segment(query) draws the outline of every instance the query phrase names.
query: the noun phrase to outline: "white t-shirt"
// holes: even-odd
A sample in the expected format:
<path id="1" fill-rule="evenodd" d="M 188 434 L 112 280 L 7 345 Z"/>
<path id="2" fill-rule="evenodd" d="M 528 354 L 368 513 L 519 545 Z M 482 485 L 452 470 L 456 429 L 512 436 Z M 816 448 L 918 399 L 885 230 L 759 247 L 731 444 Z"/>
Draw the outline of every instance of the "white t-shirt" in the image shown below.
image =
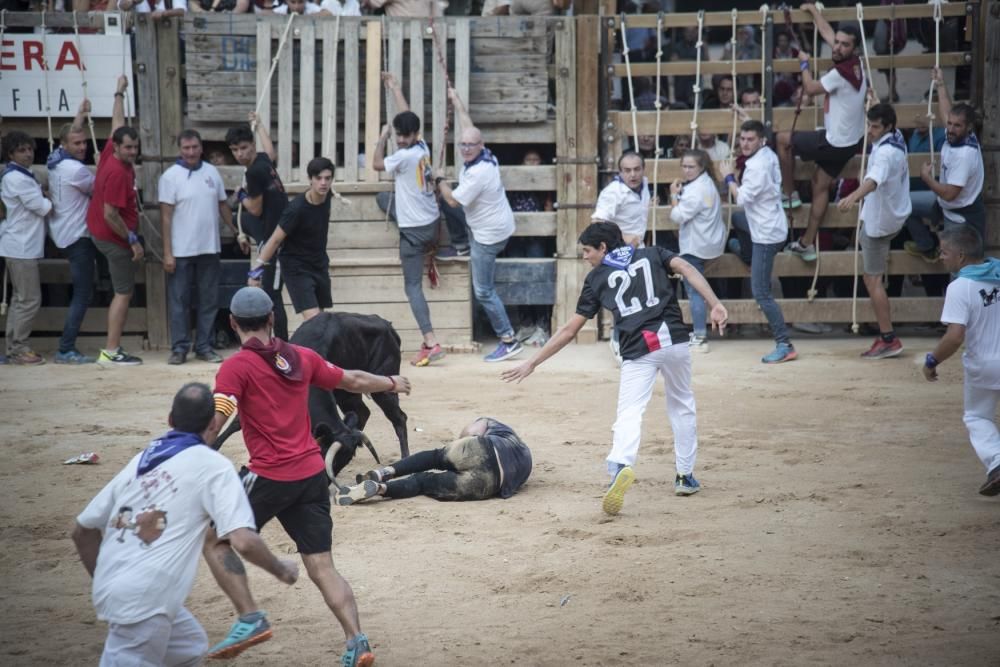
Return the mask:
<path id="1" fill-rule="evenodd" d="M 776 154 L 767 146 L 763 146 L 751 157 L 747 160 L 736 203 L 743 207 L 748 221 L 752 242 L 760 244 L 772 244 L 784 242 L 787 237 L 787 220 L 781 204 L 782 199 L 780 166 Z"/>
<path id="2" fill-rule="evenodd" d="M 948 202 L 938 197 L 938 201 L 946 218 L 952 222 L 965 223 L 964 217 L 952 211 L 973 204 L 982 191 L 984 182 L 984 163 L 975 134 L 969 136 L 965 145 L 955 147 L 946 141 L 941 150 L 941 183 L 960 186 L 962 190 L 954 200 Z"/>
<path id="3" fill-rule="evenodd" d="M 463 207 L 468 225 L 476 242 L 485 245 L 495 244 L 508 239 L 515 232 L 515 220 L 502 183 L 499 166 L 483 159 L 469 168 L 463 168 L 460 174 L 458 187 L 453 190 L 453 196 Z"/>
<path id="4" fill-rule="evenodd" d="M 6 218 L 0 225 L 0 256 L 15 259 L 40 259 L 44 254 L 45 218 L 52 209 L 52 203 L 44 197 L 41 186 L 33 177 L 18 171 L 8 171 L 2 177 L 0 188 L 0 196 L 6 209 Z"/>
<path id="5" fill-rule="evenodd" d="M 722 141 L 716 139 L 715 143 L 710 147 L 707 148 L 699 144 L 699 148 L 707 153 L 713 162 L 716 162 L 727 159 L 731 156 L 731 151 L 729 145 Z"/>
<path id="6" fill-rule="evenodd" d="M 193 585 L 207 526 L 213 520 L 220 537 L 240 528 L 256 529 L 254 517 L 241 482 L 228 459 L 206 446 L 196 445 L 181 452 L 140 477 L 136 476 L 141 453 L 136 455 L 89 504 L 77 518 L 79 525 L 103 532 L 92 588 L 93 602 L 99 618 L 112 623 L 132 624 L 163 613 L 172 619 L 181 608 Z"/>
<path id="7" fill-rule="evenodd" d="M 858 90 L 834 68 L 820 79 L 820 83 L 827 92 L 824 103 L 824 119 L 826 140 L 831 146 L 838 147 L 855 146 L 862 138 L 865 131 L 865 99 L 867 84 L 863 76 L 860 90 Z"/>
<path id="8" fill-rule="evenodd" d="M 155 11 L 167 11 L 166 0 L 157 0 L 154 4 L 148 0 L 143 0 L 134 6 L 134 11 L 138 13 L 151 13 Z M 187 11 L 188 7 L 187 0 L 173 0 L 171 9 L 179 9 Z"/>
<path id="9" fill-rule="evenodd" d="M 320 6 L 308 0 L 304 4 L 304 15 L 310 15 L 318 13 L 323 10 Z M 278 15 L 286 15 L 290 12 L 287 4 L 283 4 L 273 9 L 273 14 Z"/>
<path id="10" fill-rule="evenodd" d="M 874 181 L 877 185 L 876 190 L 866 196 L 862 205 L 861 216 L 864 221 L 866 235 L 873 237 L 882 237 L 896 234 L 902 227 L 912 211 L 912 205 L 909 194 L 909 178 L 908 163 L 904 140 L 901 133 L 895 129 L 897 135 L 893 140 L 893 134 L 888 133 L 875 143 L 868 161 L 865 179 Z"/>
<path id="11" fill-rule="evenodd" d="M 158 188 L 159 202 L 174 205 L 171 232 L 172 253 L 176 257 L 191 257 L 199 255 L 219 253 L 221 248 L 219 229 L 220 216 L 219 202 L 225 201 L 227 197 L 221 176 L 213 165 L 203 161 L 199 169 L 192 171 L 175 163 L 161 175 Z"/>
<path id="12" fill-rule="evenodd" d="M 607 185 L 600 193 L 591 220 L 600 221 L 612 222 L 618 225 L 624 235 L 630 235 L 642 238 L 646 232 L 651 198 L 647 179 L 643 177 L 640 193 L 635 192 L 621 179 L 617 178 Z"/>
<path id="13" fill-rule="evenodd" d="M 87 234 L 86 217 L 94 182 L 94 174 L 81 162 L 70 157 L 58 163 L 55 167 L 49 170 L 49 192 L 53 206 L 49 220 L 49 232 L 56 246 L 64 249 Z"/>
<path id="14" fill-rule="evenodd" d="M 959 277 L 950 283 L 947 289 L 941 320 L 944 324 L 959 324 L 966 326 L 963 362 L 967 384 L 976 388 L 1000 389 L 1000 285 Z"/>
<path id="15" fill-rule="evenodd" d="M 384 159 L 386 172 L 395 177 L 395 208 L 398 227 L 403 228 L 421 226 L 436 222 L 440 215 L 436 199 L 430 152 L 422 141 L 403 149 L 399 149 Z"/>
<path id="16" fill-rule="evenodd" d="M 360 5 L 357 0 L 344 0 L 342 3 L 337 0 L 324 0 L 320 4 L 320 9 L 325 10 L 332 15 L 351 16 L 361 16 L 361 10 Z"/>
<path id="17" fill-rule="evenodd" d="M 717 187 L 707 172 L 703 172 L 698 177 L 684 186 L 678 200 L 674 202 L 670 212 L 671 221 L 679 223 L 679 248 L 682 255 L 688 254 L 703 259 L 712 259 L 720 256 L 724 250 L 726 227 L 722 220 L 721 211 L 721 201 Z"/>

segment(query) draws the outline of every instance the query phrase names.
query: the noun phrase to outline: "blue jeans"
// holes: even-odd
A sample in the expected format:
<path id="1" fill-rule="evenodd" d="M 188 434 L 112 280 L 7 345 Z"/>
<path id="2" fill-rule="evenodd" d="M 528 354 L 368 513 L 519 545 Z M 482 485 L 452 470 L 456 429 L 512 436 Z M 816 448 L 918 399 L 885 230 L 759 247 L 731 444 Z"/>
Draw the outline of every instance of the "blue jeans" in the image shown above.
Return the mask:
<path id="1" fill-rule="evenodd" d="M 473 289 L 476 300 L 484 307 L 494 331 L 500 338 L 511 338 L 514 332 L 509 320 L 504 306 L 496 291 L 494 283 L 495 275 L 495 266 L 497 255 L 504 250 L 507 244 L 507 239 L 497 243 L 488 245 L 480 244 L 472 237 L 471 242 L 471 269 Z"/>
<path id="2" fill-rule="evenodd" d="M 917 191 L 909 193 L 912 206 L 912 212 L 905 224 L 907 231 L 919 250 L 923 252 L 928 252 L 934 249 L 936 245 L 936 239 L 928 227 L 922 220 L 926 219 L 936 223 L 940 216 L 935 212 L 936 196 L 933 191 Z"/>
<path id="3" fill-rule="evenodd" d="M 97 250 L 90 237 L 83 237 L 61 250 L 69 262 L 72 285 L 72 295 L 62 334 L 59 343 L 59 352 L 64 353 L 74 350 L 81 325 L 91 300 L 93 291 Z"/>
<path id="4" fill-rule="evenodd" d="M 175 271 L 167 276 L 168 306 L 172 351 L 187 354 L 191 348 L 189 317 L 192 293 L 196 291 L 197 297 L 195 350 L 198 354 L 211 353 L 211 335 L 218 309 L 218 286 L 221 275 L 221 263 L 219 254 L 207 254 L 191 257 L 177 257 Z"/>
<path id="5" fill-rule="evenodd" d="M 685 280 L 684 282 L 685 288 L 690 304 L 692 326 L 695 336 L 705 337 L 707 334 L 707 327 L 706 323 L 707 315 L 707 306 L 705 301 L 701 295 Z M 689 254 L 685 254 L 681 257 L 698 270 L 698 272 L 704 276 L 704 270 L 705 260 Z"/>
<path id="6" fill-rule="evenodd" d="M 776 343 L 791 343 L 780 306 L 775 301 L 771 292 L 771 279 L 775 256 L 782 252 L 785 242 L 770 244 L 764 244 L 752 243 L 751 280 L 752 293 L 755 300 L 768 321 Z"/>
<path id="7" fill-rule="evenodd" d="M 469 245 L 469 235 L 464 210 L 460 207 L 452 207 L 442 198 L 438 198 L 439 210 L 444 216 L 452 246 L 456 249 L 467 249 Z M 395 199 L 390 192 L 381 192 L 376 194 L 376 203 L 383 212 L 388 212 L 390 219 L 398 223 L 395 207 Z"/>

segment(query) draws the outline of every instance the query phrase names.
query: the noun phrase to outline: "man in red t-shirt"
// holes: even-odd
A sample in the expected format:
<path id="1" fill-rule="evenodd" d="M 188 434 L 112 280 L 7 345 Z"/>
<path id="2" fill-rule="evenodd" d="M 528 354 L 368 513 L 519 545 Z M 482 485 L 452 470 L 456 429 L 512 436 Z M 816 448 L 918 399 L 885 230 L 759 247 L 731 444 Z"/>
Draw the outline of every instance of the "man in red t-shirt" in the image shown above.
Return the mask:
<path id="1" fill-rule="evenodd" d="M 344 370 L 330 363 L 313 350 L 286 342 L 271 335 L 274 324 L 273 302 L 263 289 L 245 286 L 234 295 L 230 305 L 230 323 L 241 340 L 241 350 L 224 361 L 217 374 L 215 393 L 216 415 L 208 435 L 216 435 L 229 417 L 239 408 L 244 439 L 251 461 L 240 472 L 259 530 L 274 516 L 295 542 L 306 569 L 345 632 L 348 646 L 342 664 L 369 666 L 375 661 L 366 636 L 361 632 L 355 600 L 350 584 L 335 570 L 331 553 L 332 543 L 329 486 L 320 449 L 313 438 L 308 410 L 309 386 L 330 390 L 338 388 L 357 393 L 410 393 L 410 383 L 403 376 L 378 376 L 356 370 Z M 242 563 L 227 543 L 210 534 L 206 540 L 205 557 L 220 587 L 230 596 L 240 616 L 225 639 L 209 651 L 209 658 L 230 658 L 271 636 L 270 625 L 253 600 Z"/>
<path id="2" fill-rule="evenodd" d="M 111 128 L 111 140 L 107 142 L 101 154 L 96 173 L 93 192 L 87 214 L 87 227 L 97 248 L 108 261 L 114 295 L 108 311 L 108 328 L 106 346 L 100 353 L 98 363 L 109 365 L 128 366 L 141 364 L 142 360 L 125 352 L 119 345 L 134 288 L 136 267 L 145 253 L 138 234 L 138 212 L 134 166 L 139 150 L 139 138 L 135 129 L 125 125 L 124 98 L 128 82 L 124 75 L 119 77 L 114 101 Z"/>

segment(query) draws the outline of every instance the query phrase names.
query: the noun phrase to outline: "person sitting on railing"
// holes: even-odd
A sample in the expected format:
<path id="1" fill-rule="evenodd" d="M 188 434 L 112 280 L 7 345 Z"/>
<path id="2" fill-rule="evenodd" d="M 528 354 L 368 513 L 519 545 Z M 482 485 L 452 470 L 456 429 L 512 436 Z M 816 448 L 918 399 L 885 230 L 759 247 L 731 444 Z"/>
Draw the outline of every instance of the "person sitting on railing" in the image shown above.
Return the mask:
<path id="1" fill-rule="evenodd" d="M 401 18 L 427 18 L 431 16 L 442 16 L 449 3 L 445 0 L 362 0 L 361 5 L 363 10 L 368 10 L 368 13 L 374 13 L 375 10 L 383 9 L 386 16 Z"/>
<path id="2" fill-rule="evenodd" d="M 921 219 L 926 218 L 934 222 L 944 221 L 944 227 L 957 224 L 971 224 L 984 239 L 986 235 L 986 212 L 982 192 L 984 184 L 984 164 L 980 145 L 976 133 L 976 112 L 970 105 L 963 103 L 953 105 L 940 70 L 935 69 L 932 74 L 938 94 L 938 116 L 947 120 L 946 142 L 941 151 L 940 181 L 935 178 L 932 165 L 926 162 L 921 169 L 921 178 L 931 191 L 911 193 L 913 214 L 905 225 L 913 240 L 904 244 L 907 252 L 931 262 L 936 261 L 938 252 L 934 238 Z"/>
<path id="3" fill-rule="evenodd" d="M 887 270 L 890 243 L 902 228 L 912 209 L 909 197 L 909 173 L 906 149 L 902 134 L 896 127 L 896 112 L 888 103 L 872 106 L 867 113 L 869 142 L 872 147 L 864 180 L 860 187 L 838 203 L 838 209 L 846 212 L 863 199 L 861 240 L 864 268 L 864 280 L 878 325 L 880 334 L 869 350 L 860 356 L 867 359 L 879 359 L 898 356 L 904 348 L 893 330 L 889 300 L 883 285 L 883 277 Z"/>
<path id="4" fill-rule="evenodd" d="M 813 4 L 805 3 L 801 8 L 811 14 L 816 28 L 831 48 L 834 67 L 818 81 L 813 79 L 810 70 L 810 55 L 804 51 L 799 54 L 803 83 L 803 95 L 826 95 L 824 123 L 825 129 L 815 131 L 779 132 L 776 137 L 781 169 L 785 208 L 798 208 L 803 204 L 794 186 L 795 155 L 806 161 L 814 162 L 816 167 L 812 177 L 812 200 L 808 225 L 802 237 L 790 243 L 785 251 L 811 263 L 817 259 L 815 240 L 828 206 L 830 186 L 858 151 L 865 131 L 864 110 L 867 91 L 874 95 L 864 74 L 862 62 L 856 53 L 863 37 L 854 25 L 843 24 L 835 31 Z"/>

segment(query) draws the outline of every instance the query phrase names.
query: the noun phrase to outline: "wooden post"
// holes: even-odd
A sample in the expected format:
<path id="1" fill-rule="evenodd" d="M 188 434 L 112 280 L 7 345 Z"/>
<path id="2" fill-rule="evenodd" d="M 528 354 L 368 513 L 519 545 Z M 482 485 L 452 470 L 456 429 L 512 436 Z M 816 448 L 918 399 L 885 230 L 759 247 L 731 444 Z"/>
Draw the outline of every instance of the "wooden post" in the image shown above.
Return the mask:
<path id="1" fill-rule="evenodd" d="M 424 93 L 424 34 L 420 20 L 410 20 L 409 25 L 410 53 L 410 63 L 409 84 L 410 88 L 409 101 L 411 110 L 421 118 L 423 129 L 426 137 L 427 119 L 425 115 L 426 107 Z"/>
<path id="2" fill-rule="evenodd" d="M 279 40 L 277 58 L 279 58 L 276 73 L 278 84 L 277 144 L 276 149 L 278 158 L 276 168 L 280 178 L 286 184 L 293 181 L 306 180 L 304 174 L 295 177 L 293 169 L 293 132 L 295 92 L 294 79 L 294 56 L 295 38 L 301 29 L 293 27 L 283 48 Z M 277 30 L 278 40 L 284 28 L 265 17 L 268 27 Z"/>
<path id="3" fill-rule="evenodd" d="M 595 92 L 594 80 L 586 76 L 578 76 L 576 83 L 576 156 L 578 161 L 576 167 L 576 205 L 585 207 L 575 209 L 576 222 L 572 240 L 572 256 L 576 266 L 577 276 L 575 289 L 578 293 L 588 269 L 585 263 L 577 259 L 577 237 L 591 222 L 591 216 L 600 188 L 598 165 L 599 141 L 601 130 L 598 111 L 599 97 Z M 601 19 L 597 15 L 576 18 L 575 59 L 574 69 L 578 72 L 603 74 L 600 69 L 600 43 Z M 592 321 L 579 333 L 578 342 L 592 342 L 597 340 L 599 333 L 596 322 Z M 569 307 L 575 306 L 575 293 Z"/>
<path id="4" fill-rule="evenodd" d="M 359 41 L 360 23 L 355 24 L 354 21 L 348 21 L 344 35 L 344 167 L 345 181 L 354 183 L 358 181 L 359 98 L 360 94 L 359 71 Z"/>
<path id="5" fill-rule="evenodd" d="M 448 103 L 445 76 L 441 63 L 447 66 L 448 26 L 442 21 L 436 21 L 434 27 L 434 36 L 437 46 L 432 45 L 431 63 L 432 79 L 432 162 L 435 169 L 444 169 L 446 165 L 446 151 L 442 150 L 447 140 L 445 132 L 445 127 Z M 459 128 L 452 128 L 457 141 Z M 463 103 L 469 105 L 469 100 L 464 98 Z"/>
<path id="6" fill-rule="evenodd" d="M 569 18 L 552 24 L 555 30 L 556 93 L 556 200 L 558 204 L 556 245 L 557 251 L 557 280 L 556 303 L 553 311 L 554 327 L 563 326 L 575 312 L 575 304 L 579 291 L 577 260 L 576 228 L 577 211 L 574 207 L 578 202 L 576 173 L 577 143 L 577 102 L 578 68 L 575 62 L 577 43 L 576 23 Z"/>
<path id="7" fill-rule="evenodd" d="M 382 87 L 380 73 L 382 65 L 382 38 L 381 23 L 377 21 L 369 21 L 367 25 L 365 75 L 365 128 L 364 132 L 365 140 L 365 180 L 369 182 L 377 182 L 380 174 L 372 167 L 375 150 L 381 128 L 381 96 Z"/>
<path id="8" fill-rule="evenodd" d="M 300 99 L 299 124 L 299 180 L 304 181 L 308 180 L 306 169 L 308 164 L 315 156 L 315 94 L 316 90 L 315 73 L 316 22 L 304 22 L 298 28 L 300 35 L 299 95 Z"/>
<path id="9" fill-rule="evenodd" d="M 339 38 L 333 21 L 327 21 L 322 24 L 323 44 L 323 87 L 324 111 L 322 122 L 323 132 L 323 154 L 336 163 L 337 159 L 336 143 L 337 139 L 337 77 Z"/>
<path id="10" fill-rule="evenodd" d="M 995 257 L 1000 256 L 1000 37 L 1000 0 L 991 0 L 983 8 L 984 34 L 988 37 L 982 40 L 985 84 L 982 88 L 984 116 L 982 141 L 985 177 L 983 191 L 987 211 L 986 234 L 985 244 L 987 248 L 987 255 Z"/>
<path id="11" fill-rule="evenodd" d="M 262 99 L 258 119 L 259 124 L 271 132 L 270 120 L 271 116 L 271 91 L 268 76 L 271 60 L 271 24 L 265 19 L 256 24 L 256 95 Z M 260 141 L 256 140 L 257 150 L 261 150 Z"/>
<path id="12" fill-rule="evenodd" d="M 458 20 L 454 25 L 454 55 L 455 69 L 453 83 L 456 90 L 471 114 L 472 105 L 470 98 L 470 39 L 469 20 Z M 459 115 L 456 110 L 453 117 L 452 124 L 454 138 L 454 162 L 456 173 L 463 162 L 460 151 L 458 135 L 458 129 L 460 125 Z"/>

